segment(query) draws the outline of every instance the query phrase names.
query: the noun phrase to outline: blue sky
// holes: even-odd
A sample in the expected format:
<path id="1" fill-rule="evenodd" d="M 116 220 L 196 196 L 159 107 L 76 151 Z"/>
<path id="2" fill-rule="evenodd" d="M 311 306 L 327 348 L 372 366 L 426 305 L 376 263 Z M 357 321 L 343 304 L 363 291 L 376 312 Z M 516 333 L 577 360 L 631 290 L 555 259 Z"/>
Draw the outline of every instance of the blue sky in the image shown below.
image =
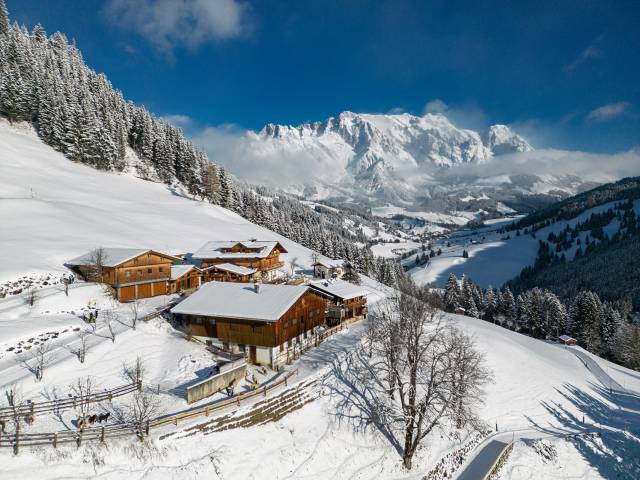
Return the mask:
<path id="1" fill-rule="evenodd" d="M 192 133 L 207 125 L 233 124 L 237 128 L 260 129 L 266 122 L 292 124 L 323 119 L 345 110 L 373 112 L 444 110 L 458 125 L 475 128 L 494 123 L 509 123 L 536 146 L 599 152 L 614 152 L 640 147 L 640 2 L 631 0 L 601 1 L 592 0 L 538 1 L 343 1 L 147 0 L 6 0 L 12 19 L 30 27 L 40 21 L 49 33 L 59 29 L 76 40 L 90 66 L 106 74 L 128 99 L 144 104 L 157 115 L 168 115 Z"/>

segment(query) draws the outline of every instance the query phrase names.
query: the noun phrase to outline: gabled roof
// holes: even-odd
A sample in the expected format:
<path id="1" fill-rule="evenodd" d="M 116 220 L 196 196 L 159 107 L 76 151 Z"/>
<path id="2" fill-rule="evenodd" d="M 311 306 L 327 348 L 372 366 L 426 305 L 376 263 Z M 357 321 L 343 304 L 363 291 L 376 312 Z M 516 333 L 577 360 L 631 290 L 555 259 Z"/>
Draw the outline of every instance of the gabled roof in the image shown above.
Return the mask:
<path id="1" fill-rule="evenodd" d="M 134 258 L 150 252 L 175 260 L 180 260 L 176 258 L 159 252 L 148 249 L 124 248 L 102 248 L 104 255 L 102 261 L 102 265 L 106 267 L 116 267 Z M 86 266 L 95 264 L 95 249 L 80 256 L 66 262 L 66 265 L 73 266 Z"/>
<path id="2" fill-rule="evenodd" d="M 345 300 L 368 295 L 371 291 L 361 286 L 352 284 L 348 282 L 338 279 L 334 279 L 332 280 L 326 280 L 310 283 L 310 287 L 314 289 L 338 298 Z"/>
<path id="3" fill-rule="evenodd" d="M 203 270 L 211 270 L 213 269 L 217 270 L 221 270 L 233 273 L 240 275 L 251 275 L 257 272 L 258 270 L 254 268 L 249 268 L 228 263 L 224 263 L 220 264 L 214 265 Z"/>
<path id="4" fill-rule="evenodd" d="M 254 284 L 227 282 L 207 282 L 194 293 L 171 309 L 171 313 L 227 318 L 257 320 L 269 322 L 274 322 L 284 315 L 309 288 L 305 286 L 261 284 L 257 294 Z"/>
<path id="5" fill-rule="evenodd" d="M 257 258 L 266 258 L 277 245 L 285 254 L 287 251 L 279 242 L 275 241 L 209 241 L 193 254 L 193 258 L 198 259 L 218 259 Z M 247 248 L 258 250 L 255 252 L 225 252 L 224 250 L 229 249 L 237 245 L 241 245 Z"/>
<path id="6" fill-rule="evenodd" d="M 342 267 L 344 264 L 344 260 L 338 259 L 324 259 L 326 260 L 319 259 L 312 265 L 314 266 L 318 265 L 323 266 L 329 268 Z"/>
<path id="7" fill-rule="evenodd" d="M 171 280 L 176 280 L 180 278 L 196 267 L 193 265 L 172 265 L 171 268 Z"/>

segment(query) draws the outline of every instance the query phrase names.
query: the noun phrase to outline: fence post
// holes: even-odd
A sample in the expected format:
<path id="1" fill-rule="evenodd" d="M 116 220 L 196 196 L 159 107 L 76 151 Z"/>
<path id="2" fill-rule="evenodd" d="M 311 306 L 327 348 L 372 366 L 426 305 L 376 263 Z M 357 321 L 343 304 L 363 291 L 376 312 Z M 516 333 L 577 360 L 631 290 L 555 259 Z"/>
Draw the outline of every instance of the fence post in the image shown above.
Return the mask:
<path id="1" fill-rule="evenodd" d="M 16 425 L 15 437 L 14 442 L 14 453 L 16 456 L 19 452 L 19 444 L 20 430 L 20 426 L 19 421 Z"/>
<path id="2" fill-rule="evenodd" d="M 101 443 L 104 443 L 105 439 L 105 428 L 103 425 L 101 428 L 101 432 L 100 439 Z"/>
<path id="3" fill-rule="evenodd" d="M 159 396 L 160 390 L 160 384 L 158 384 L 157 387 L 157 393 Z"/>
<path id="4" fill-rule="evenodd" d="M 53 448 L 57 448 L 57 433 L 54 433 L 53 440 Z"/>
<path id="5" fill-rule="evenodd" d="M 179 425 L 178 424 L 178 419 L 177 415 L 174 419 L 175 426 Z"/>
<path id="6" fill-rule="evenodd" d="M 267 388 L 266 386 L 264 387 L 263 396 L 265 396 L 267 395 Z"/>
<path id="7" fill-rule="evenodd" d="M 148 420 L 146 421 L 145 430 L 145 434 L 148 435 L 149 435 L 150 427 L 150 421 Z"/>
<path id="8" fill-rule="evenodd" d="M 82 436 L 83 432 L 84 431 L 80 430 L 79 434 L 78 434 L 76 439 L 77 447 L 79 448 L 81 446 L 82 442 Z"/>
<path id="9" fill-rule="evenodd" d="M 238 395 L 237 397 L 236 395 L 237 405 L 240 406 L 240 396 Z"/>

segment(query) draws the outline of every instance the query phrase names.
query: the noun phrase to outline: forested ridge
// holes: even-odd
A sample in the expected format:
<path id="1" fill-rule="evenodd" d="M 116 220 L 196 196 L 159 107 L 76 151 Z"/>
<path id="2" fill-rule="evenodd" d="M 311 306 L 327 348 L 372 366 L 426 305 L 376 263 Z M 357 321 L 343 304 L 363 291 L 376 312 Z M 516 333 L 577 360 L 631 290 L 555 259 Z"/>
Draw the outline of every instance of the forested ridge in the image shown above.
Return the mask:
<path id="1" fill-rule="evenodd" d="M 135 105 L 114 88 L 105 75 L 97 73 L 86 65 L 79 49 L 63 33 L 57 32 L 49 36 L 39 23 L 30 33 L 24 26 L 10 23 L 4 0 L 0 0 L 0 114 L 12 121 L 31 122 L 43 141 L 72 160 L 101 170 L 117 172 L 130 171 L 140 177 L 186 191 L 194 199 L 205 200 L 229 209 L 256 223 L 332 258 L 344 258 L 361 273 L 370 275 L 387 284 L 393 283 L 401 268 L 396 262 L 374 258 L 368 245 L 360 232 L 345 228 L 345 215 L 328 211 L 316 212 L 289 195 L 243 184 L 237 181 L 221 167 L 209 161 L 206 154 L 186 139 L 181 130 L 156 118 L 143 106 Z M 355 225 L 369 222 L 363 216 L 354 216 Z M 134 157 L 128 153 L 128 148 L 135 152 Z"/>

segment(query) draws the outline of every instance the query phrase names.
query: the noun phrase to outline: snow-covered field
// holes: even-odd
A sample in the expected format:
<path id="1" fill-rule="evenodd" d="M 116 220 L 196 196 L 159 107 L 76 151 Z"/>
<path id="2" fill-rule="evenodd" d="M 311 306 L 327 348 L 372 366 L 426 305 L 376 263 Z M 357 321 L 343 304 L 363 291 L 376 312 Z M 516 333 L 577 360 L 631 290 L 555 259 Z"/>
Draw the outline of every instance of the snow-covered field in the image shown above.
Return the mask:
<path id="1" fill-rule="evenodd" d="M 189 199 L 163 186 L 126 176 L 104 173 L 70 162 L 44 145 L 27 129 L 18 130 L 0 123 L 0 223 L 8 227 L 0 230 L 0 278 L 12 280 L 30 272 L 63 272 L 63 261 L 99 245 L 194 250 L 207 240 L 258 238 L 280 240 L 290 253 L 284 259 L 296 256 L 303 268 L 310 268 L 311 251 L 220 208 Z M 417 451 L 413 472 L 402 471 L 399 454 L 381 434 L 371 429 L 358 429 L 337 414 L 336 399 L 325 394 L 274 422 L 212 433 L 183 430 L 205 420 L 195 420 L 154 432 L 146 445 L 132 439 L 112 440 L 105 445 L 85 443 L 82 447 L 23 449 L 15 458 L 9 449 L 0 449 L 0 479 L 31 478 L 90 478 L 129 479 L 133 478 L 308 479 L 421 479 L 444 454 L 461 446 L 462 442 L 436 432 L 430 439 L 429 447 Z M 135 331 L 126 325 L 129 306 L 113 304 L 97 286 L 81 283 L 73 284 L 68 298 L 58 285 L 42 287 L 40 300 L 31 308 L 24 304 L 23 294 L 0 299 L 0 391 L 15 382 L 27 397 L 41 400 L 53 391 L 64 394 L 77 378 L 91 374 L 102 388 L 121 385 L 121 363 L 142 355 L 148 369 L 148 382 L 159 384 L 163 407 L 167 412 L 186 407 L 179 387 L 203 374 L 213 360 L 202 346 L 188 342 L 162 319 L 139 325 Z M 579 428 L 583 414 L 586 424 L 603 423 L 613 434 L 603 438 L 603 448 L 588 455 L 581 450 L 584 469 L 590 475 L 611 459 L 606 454 L 616 448 L 619 456 L 636 454 L 637 434 L 621 434 L 625 426 L 637 433 L 639 416 L 626 413 L 640 410 L 629 398 L 620 410 L 620 398 L 611 395 L 577 357 L 562 347 L 533 339 L 477 319 L 451 315 L 450 319 L 474 337 L 493 373 L 494 381 L 486 388 L 487 400 L 480 413 L 487 425 L 503 432 L 526 429 L 571 430 Z M 116 341 L 112 342 L 99 322 L 84 365 L 64 345 L 73 347 L 74 328 L 86 326 L 77 315 L 91 302 L 103 310 L 115 309 L 124 324 L 118 324 Z M 361 322 L 338 334 L 303 356 L 291 369 L 299 365 L 302 379 L 322 373 L 331 360 L 350 351 L 366 326 Z M 48 332 L 57 332 L 55 361 L 45 369 L 43 382 L 38 384 L 15 352 L 15 347 Z M 26 432 L 69 426 L 72 411 L 59 418 L 39 418 Z M 603 364 L 617 379 L 624 377 L 626 386 L 639 392 L 639 374 Z M 500 251 L 487 243 L 471 246 L 468 266 L 480 252 Z M 381 287 L 365 277 L 365 286 L 372 291 L 371 301 L 385 294 Z M 143 302 L 145 312 L 164 304 L 169 298 L 160 297 Z M 523 244 L 509 243 L 514 251 L 525 249 L 527 238 L 520 237 Z"/>

